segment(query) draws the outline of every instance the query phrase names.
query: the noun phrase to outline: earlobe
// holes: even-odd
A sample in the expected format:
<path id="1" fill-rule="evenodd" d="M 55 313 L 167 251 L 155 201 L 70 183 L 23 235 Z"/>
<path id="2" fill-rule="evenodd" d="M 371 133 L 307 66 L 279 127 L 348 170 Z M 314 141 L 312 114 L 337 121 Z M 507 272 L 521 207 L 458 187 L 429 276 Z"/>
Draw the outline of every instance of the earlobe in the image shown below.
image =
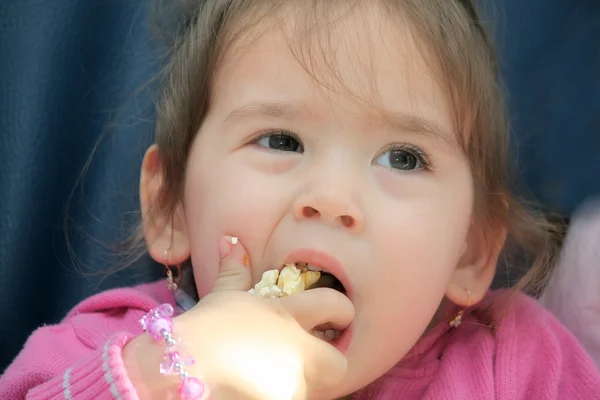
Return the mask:
<path id="1" fill-rule="evenodd" d="M 469 232 L 464 252 L 454 273 L 446 293 L 446 297 L 455 304 L 461 306 L 473 305 L 478 303 L 484 298 L 490 287 L 495 276 L 498 259 L 506 238 L 506 228 L 499 226 L 484 233 L 483 228 L 474 224 Z"/>
<path id="2" fill-rule="evenodd" d="M 188 259 L 190 253 L 183 209 L 179 204 L 173 211 L 159 204 L 162 198 L 161 193 L 163 189 L 163 173 L 158 146 L 154 144 L 147 150 L 142 164 L 140 182 L 140 197 L 143 231 L 149 254 L 157 262 L 164 264 L 179 264 Z M 177 204 L 181 203 L 177 199 Z"/>

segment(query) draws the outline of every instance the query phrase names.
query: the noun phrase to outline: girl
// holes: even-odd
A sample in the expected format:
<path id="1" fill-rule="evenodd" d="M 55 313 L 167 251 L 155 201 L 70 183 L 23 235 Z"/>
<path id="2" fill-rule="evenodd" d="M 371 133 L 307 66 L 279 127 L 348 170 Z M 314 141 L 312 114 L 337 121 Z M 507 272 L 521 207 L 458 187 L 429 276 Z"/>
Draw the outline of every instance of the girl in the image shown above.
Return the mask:
<path id="1" fill-rule="evenodd" d="M 166 265 L 187 264 L 175 294 L 160 283 L 106 292 L 80 303 L 60 325 L 43 327 L 34 333 L 0 382 L 0 389 L 11 398 L 48 399 L 161 399 L 180 398 L 331 399 L 343 397 L 389 399 L 600 399 L 599 372 L 571 334 L 531 299 L 523 295 L 489 291 L 506 237 L 535 261 L 528 279 L 542 277 L 552 254 L 547 224 L 527 212 L 510 194 L 507 173 L 507 137 L 493 56 L 471 4 L 466 0 L 341 1 L 195 0 L 186 4 L 158 106 L 156 141 L 144 157 L 140 186 L 143 236 L 150 256 Z M 293 262 L 321 270 L 335 283 L 278 299 L 264 299 L 248 292 L 265 271 Z M 169 269 L 169 288 L 177 286 Z"/>

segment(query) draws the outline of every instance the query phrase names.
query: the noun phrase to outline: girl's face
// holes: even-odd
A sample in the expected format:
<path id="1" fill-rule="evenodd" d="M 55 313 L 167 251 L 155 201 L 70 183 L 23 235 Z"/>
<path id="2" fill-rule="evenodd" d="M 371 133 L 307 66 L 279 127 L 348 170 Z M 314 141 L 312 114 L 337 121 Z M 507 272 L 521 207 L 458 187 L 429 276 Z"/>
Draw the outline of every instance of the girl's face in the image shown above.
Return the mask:
<path id="1" fill-rule="evenodd" d="M 214 83 L 210 110 L 190 152 L 182 211 L 185 223 L 179 235 L 191 256 L 200 297 L 210 292 L 217 276 L 219 238 L 224 234 L 238 236 L 249 252 L 254 282 L 258 282 L 263 272 L 278 266 L 297 250 L 304 257 L 321 256 L 322 267 L 331 268 L 330 257 L 338 260 L 356 310 L 350 342 L 346 352 L 350 364 L 347 379 L 331 393 L 323 393 L 323 397 L 334 397 L 349 393 L 381 376 L 404 356 L 426 330 L 445 295 L 457 303 L 467 303 L 467 288 L 476 302 L 485 292 L 492 277 L 481 272 L 487 259 L 472 228 L 474 189 L 469 163 L 456 138 L 449 104 L 411 35 L 372 15 L 372 29 L 363 29 L 365 17 L 349 20 L 328 33 L 331 40 L 328 50 L 335 76 L 360 99 L 340 90 L 325 64 L 315 64 L 315 74 L 329 85 L 318 84 L 292 53 L 283 31 L 267 31 L 256 40 L 241 43 L 229 51 L 237 55 L 222 66 Z"/>

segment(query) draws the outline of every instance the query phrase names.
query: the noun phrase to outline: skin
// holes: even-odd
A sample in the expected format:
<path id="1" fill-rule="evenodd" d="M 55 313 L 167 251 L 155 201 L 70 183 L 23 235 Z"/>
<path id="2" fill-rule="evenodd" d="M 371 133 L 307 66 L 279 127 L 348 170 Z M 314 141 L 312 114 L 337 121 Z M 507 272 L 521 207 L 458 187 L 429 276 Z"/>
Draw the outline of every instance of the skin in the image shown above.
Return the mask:
<path id="1" fill-rule="evenodd" d="M 348 374 L 341 384 L 319 394 L 319 398 L 337 398 L 352 392 L 378 378 L 401 359 L 423 335 L 445 298 L 460 306 L 480 301 L 490 286 L 505 232 L 485 232 L 473 219 L 474 185 L 467 157 L 456 143 L 450 105 L 408 31 L 392 27 L 384 17 L 374 13 L 364 18 L 373 29 L 356 29 L 358 21 L 352 16 L 331 30 L 336 73 L 353 93 L 369 93 L 367 103 L 354 101 L 349 95 L 325 88 L 311 77 L 292 54 L 283 30 L 269 30 L 238 50 L 235 61 L 224 65 L 215 79 L 210 110 L 190 151 L 184 194 L 172 225 L 170 216 L 146 224 L 146 237 L 150 253 L 160 263 L 169 247 L 169 263 L 176 264 L 191 257 L 200 298 L 211 292 L 218 273 L 218 241 L 224 235 L 238 236 L 250 255 L 253 282 L 259 281 L 262 273 L 279 265 L 291 251 L 301 248 L 317 249 L 335 256 L 342 264 L 352 286 L 355 311 L 353 339 L 347 352 Z M 141 190 L 143 211 L 156 198 L 162 184 L 158 148 L 151 146 L 144 161 Z M 279 141 L 258 137 L 271 131 L 273 135 L 296 133 L 304 151 L 281 151 L 268 146 Z M 373 67 L 357 72 L 357 55 L 367 55 Z M 256 104 L 277 104 L 283 112 L 262 112 Z M 283 137 L 284 150 L 294 149 L 294 140 Z M 231 117 L 232 110 L 243 108 L 254 110 Z M 426 121 L 426 127 L 416 127 L 416 118 Z M 403 146 L 390 153 L 389 145 Z"/>

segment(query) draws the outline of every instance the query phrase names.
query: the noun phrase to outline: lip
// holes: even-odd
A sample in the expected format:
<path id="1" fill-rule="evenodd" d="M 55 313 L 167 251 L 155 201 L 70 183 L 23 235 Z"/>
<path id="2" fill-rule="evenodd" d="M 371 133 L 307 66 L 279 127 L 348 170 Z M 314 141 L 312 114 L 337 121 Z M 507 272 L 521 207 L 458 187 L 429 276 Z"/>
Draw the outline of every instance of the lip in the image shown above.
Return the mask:
<path id="1" fill-rule="evenodd" d="M 332 255 L 326 252 L 313 249 L 305 248 L 303 249 L 297 249 L 286 256 L 283 262 L 285 264 L 293 264 L 297 262 L 303 262 L 314 266 L 335 276 L 341 283 L 344 287 L 346 296 L 352 301 L 352 287 L 348 276 L 343 266 L 339 260 Z"/>
<path id="2" fill-rule="evenodd" d="M 353 335 L 354 321 L 348 327 L 344 329 L 341 335 L 330 343 L 332 345 L 339 351 L 343 354 L 346 355 L 351 343 Z"/>

